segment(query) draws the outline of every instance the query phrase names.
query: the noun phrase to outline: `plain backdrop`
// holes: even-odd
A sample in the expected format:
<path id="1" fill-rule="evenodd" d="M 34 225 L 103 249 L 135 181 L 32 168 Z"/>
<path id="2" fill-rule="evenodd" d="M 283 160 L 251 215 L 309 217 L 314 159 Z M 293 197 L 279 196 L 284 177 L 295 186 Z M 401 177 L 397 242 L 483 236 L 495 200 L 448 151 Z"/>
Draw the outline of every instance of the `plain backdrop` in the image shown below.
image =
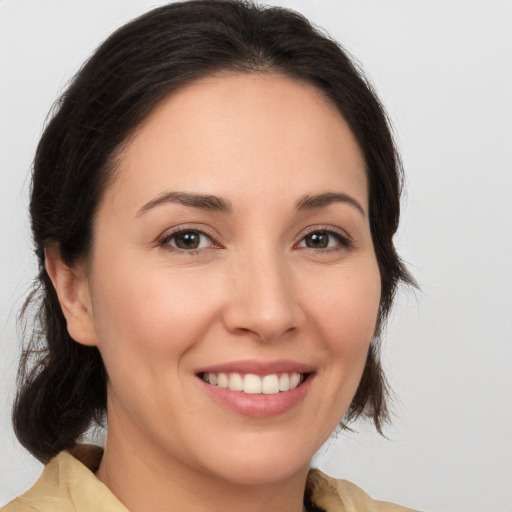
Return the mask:
<path id="1" fill-rule="evenodd" d="M 434 512 L 512 512 L 512 53 L 512 0 L 286 0 L 274 2 L 300 11 L 344 45 L 364 67 L 389 112 L 403 157 L 408 181 L 397 247 L 422 287 L 420 292 L 402 291 L 384 339 L 384 364 L 396 395 L 395 420 L 385 440 L 364 424 L 355 425 L 358 432 L 340 435 L 321 450 L 314 463 L 331 475 L 352 480 L 375 497 Z M 47 113 L 55 99 L 94 48 L 118 26 L 162 2 L 151 0 L 0 0 L 0 320 L 1 360 L 0 504 L 26 490 L 40 474 L 41 466 L 17 444 L 9 422 L 19 348 L 15 317 L 36 273 L 26 210 L 31 162 Z"/>

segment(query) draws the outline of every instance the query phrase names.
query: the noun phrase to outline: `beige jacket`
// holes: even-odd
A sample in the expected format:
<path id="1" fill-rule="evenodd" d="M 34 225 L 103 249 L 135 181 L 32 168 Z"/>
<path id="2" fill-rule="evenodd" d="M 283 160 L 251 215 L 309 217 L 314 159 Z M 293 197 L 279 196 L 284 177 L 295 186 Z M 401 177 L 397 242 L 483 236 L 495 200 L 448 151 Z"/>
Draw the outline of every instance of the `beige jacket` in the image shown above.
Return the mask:
<path id="1" fill-rule="evenodd" d="M 102 452 L 101 448 L 88 445 L 78 445 L 72 452 L 63 451 L 47 464 L 40 478 L 31 489 L 2 508 L 0 512 L 128 512 L 128 510 L 94 474 L 101 460 Z M 389 503 L 374 500 L 359 488 L 348 481 L 334 479 L 317 470 L 310 470 L 307 482 L 307 491 L 315 506 L 327 512 L 415 512 L 410 509 Z"/>

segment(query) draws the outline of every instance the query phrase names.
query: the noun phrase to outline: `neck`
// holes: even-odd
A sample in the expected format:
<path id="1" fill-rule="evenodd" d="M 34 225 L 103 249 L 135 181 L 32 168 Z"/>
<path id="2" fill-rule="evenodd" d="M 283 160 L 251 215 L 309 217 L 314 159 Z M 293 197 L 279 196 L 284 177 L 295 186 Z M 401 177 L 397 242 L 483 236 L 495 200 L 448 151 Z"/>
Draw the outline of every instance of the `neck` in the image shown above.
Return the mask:
<path id="1" fill-rule="evenodd" d="M 301 512 L 303 508 L 303 499 L 308 467 L 304 467 L 290 476 L 276 481 L 251 484 L 234 482 L 194 467 L 144 443 L 139 443 L 131 436 L 116 436 L 110 425 L 103 458 L 96 476 L 104 483 L 131 512 L 168 512 L 172 511 L 189 512 L 240 512 Z M 125 443 L 122 439 L 130 439 L 130 443 Z"/>

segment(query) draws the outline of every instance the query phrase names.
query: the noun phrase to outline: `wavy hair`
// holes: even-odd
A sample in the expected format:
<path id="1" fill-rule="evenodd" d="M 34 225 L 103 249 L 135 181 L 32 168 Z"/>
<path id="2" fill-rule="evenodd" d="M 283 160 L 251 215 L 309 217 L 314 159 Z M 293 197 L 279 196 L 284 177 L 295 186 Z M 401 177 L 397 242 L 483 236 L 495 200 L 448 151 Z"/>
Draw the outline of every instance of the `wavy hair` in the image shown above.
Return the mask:
<path id="1" fill-rule="evenodd" d="M 394 249 L 393 240 L 399 221 L 402 170 L 386 114 L 368 81 L 340 45 L 318 30 L 300 14 L 284 8 L 261 6 L 246 1 L 224 0 L 195 0 L 171 4 L 152 10 L 117 30 L 96 51 L 80 70 L 59 100 L 39 142 L 33 167 L 30 215 L 36 253 L 44 259 L 44 246 L 57 245 L 64 261 L 70 266 L 86 258 L 91 248 L 95 212 L 115 168 L 115 156 L 127 139 L 163 98 L 200 77 L 224 71 L 250 73 L 277 73 L 314 85 L 325 94 L 347 122 L 364 155 L 369 186 L 369 212 L 370 226 L 381 279 L 381 294 L 377 330 L 381 328 L 389 312 L 399 282 L 414 283 Z M 13 412 L 13 420 L 18 440 L 38 459 L 45 462 L 62 450 L 71 448 L 93 422 L 100 422 L 107 409 L 107 374 L 97 347 L 82 346 L 71 338 L 55 291 L 42 261 L 41 272 L 21 313 L 26 321 L 27 344 L 24 349 L 18 376 L 18 393 Z M 344 420 L 345 424 L 360 416 L 371 418 L 380 432 L 389 415 L 386 401 L 387 389 L 379 358 L 379 343 L 377 335 L 371 344 L 361 381 Z"/>

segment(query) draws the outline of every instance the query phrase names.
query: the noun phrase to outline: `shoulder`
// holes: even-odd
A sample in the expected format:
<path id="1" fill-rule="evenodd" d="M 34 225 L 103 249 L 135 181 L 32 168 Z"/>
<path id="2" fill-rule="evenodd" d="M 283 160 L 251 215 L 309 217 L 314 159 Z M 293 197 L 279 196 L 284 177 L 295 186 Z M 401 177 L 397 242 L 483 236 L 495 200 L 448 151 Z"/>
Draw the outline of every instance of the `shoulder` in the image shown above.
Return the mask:
<path id="1" fill-rule="evenodd" d="M 329 476 L 316 469 L 312 469 L 309 473 L 307 482 L 306 491 L 311 502 L 317 507 L 327 512 L 416 512 L 411 509 L 398 505 L 387 502 L 379 501 L 373 499 L 364 491 L 349 481 L 336 479 Z"/>
<path id="2" fill-rule="evenodd" d="M 108 510 L 112 512 L 129 512 L 125 508 L 102 482 L 98 480 L 94 474 L 98 461 L 101 457 L 102 450 L 97 447 L 80 445 L 71 453 L 65 450 L 59 454 L 46 465 L 42 474 L 32 488 L 3 507 L 0 512 L 95 512 L 99 510 Z"/>

